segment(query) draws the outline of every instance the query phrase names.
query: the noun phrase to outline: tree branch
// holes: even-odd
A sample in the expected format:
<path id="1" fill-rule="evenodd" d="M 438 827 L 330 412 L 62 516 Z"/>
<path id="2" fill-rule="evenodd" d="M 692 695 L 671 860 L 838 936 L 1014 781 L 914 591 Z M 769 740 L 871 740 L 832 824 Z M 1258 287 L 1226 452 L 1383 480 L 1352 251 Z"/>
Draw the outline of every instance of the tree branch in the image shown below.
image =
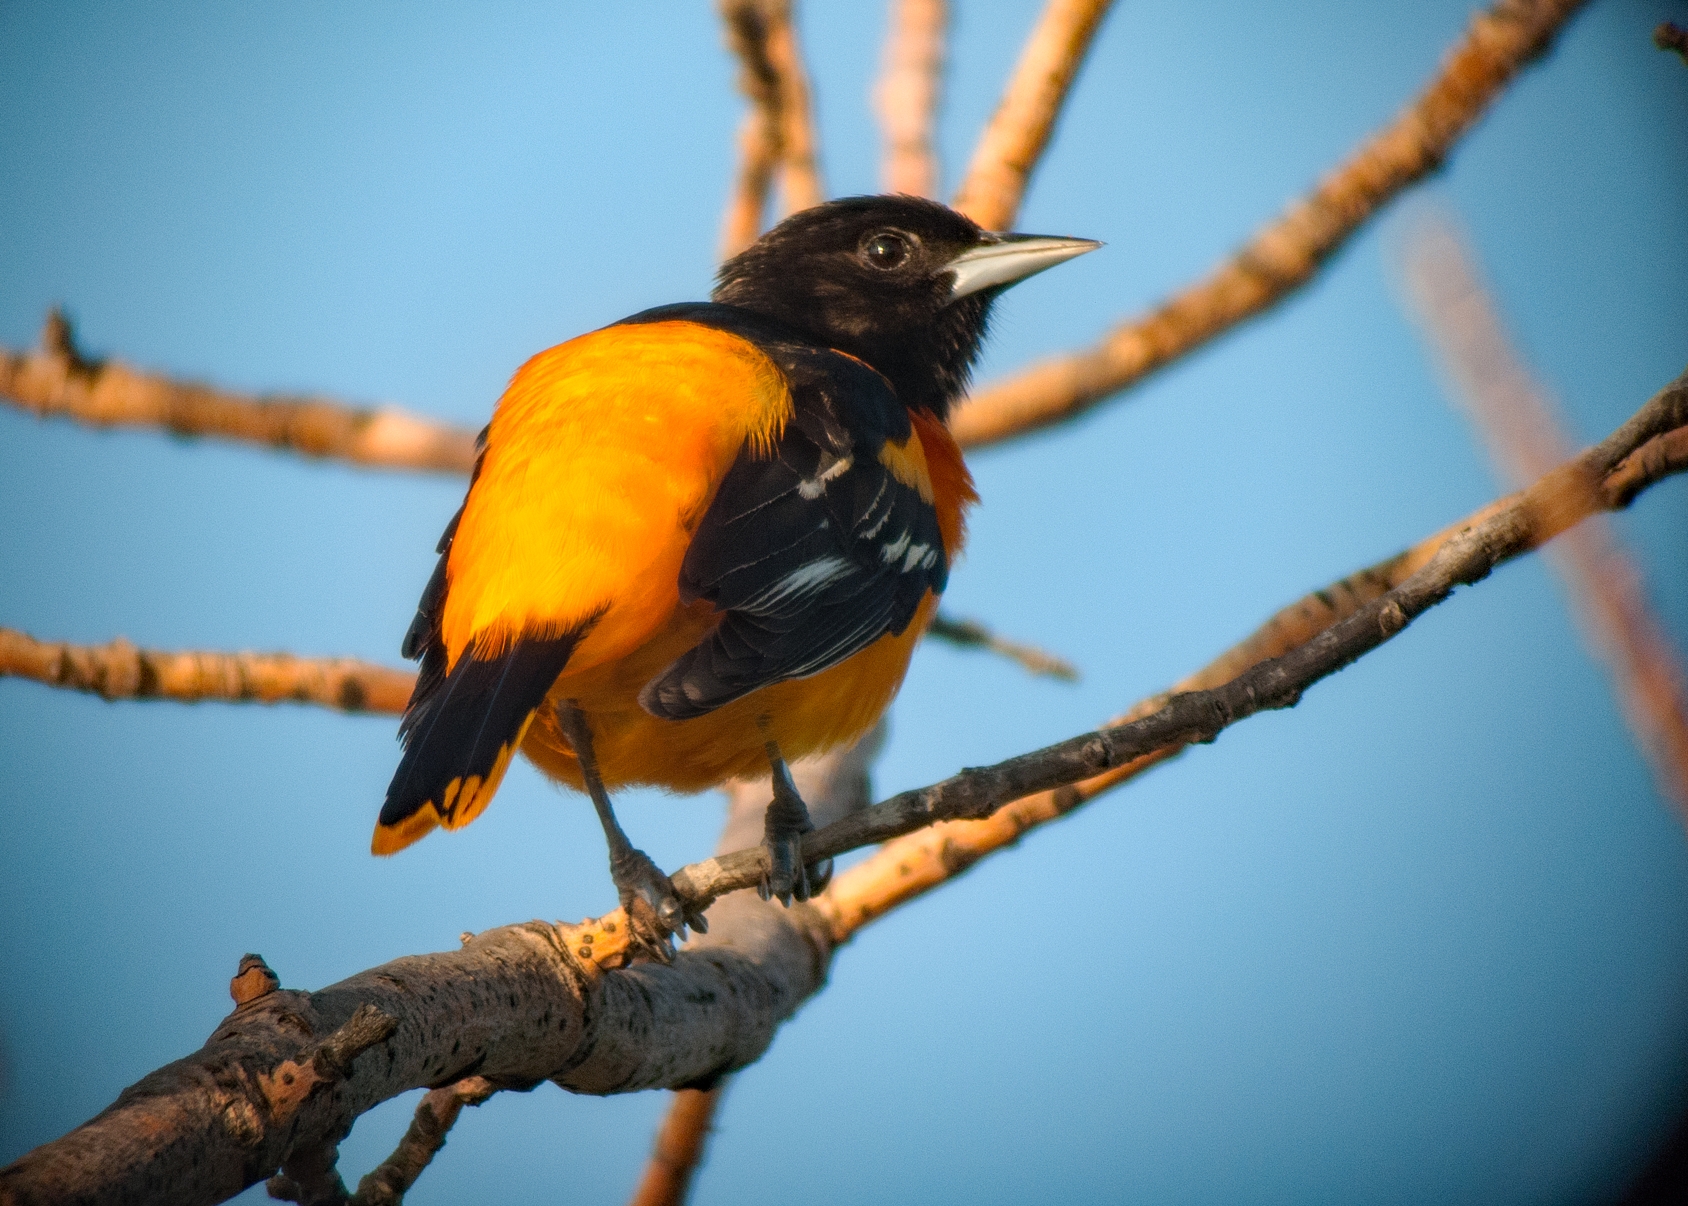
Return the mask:
<path id="1" fill-rule="evenodd" d="M 1251 667 L 1221 685 L 1169 695 L 1149 714 L 983 768 L 970 768 L 939 784 L 903 793 L 804 838 L 804 858 L 814 860 L 907 834 L 939 821 L 981 818 L 1021 797 L 1068 787 L 1173 748 L 1213 740 L 1225 727 L 1255 712 L 1293 706 L 1305 689 L 1396 634 L 1421 613 L 1446 598 L 1456 586 L 1477 582 L 1501 563 L 1535 547 L 1588 515 L 1627 506 L 1637 489 L 1688 467 L 1688 377 L 1687 373 L 1658 394 L 1611 437 L 1519 493 L 1490 506 L 1456 527 L 1417 571 L 1306 641 Z M 759 881 L 766 856 L 760 848 L 692 864 L 671 876 L 679 893 L 696 903 Z"/>
<path id="2" fill-rule="evenodd" d="M 286 654 L 178 652 L 139 649 L 121 637 L 101 647 L 42 642 L 16 630 L 0 627 L 0 677 L 22 677 L 53 686 L 97 694 L 106 699 L 165 699 L 183 702 L 207 701 L 314 704 L 349 712 L 402 713 L 414 683 L 414 674 L 352 659 L 301 658 Z"/>
<path id="3" fill-rule="evenodd" d="M 983 624 L 974 620 L 954 618 L 940 612 L 934 618 L 925 635 L 929 638 L 966 648 L 978 648 L 1001 655 L 1017 663 L 1030 674 L 1074 682 L 1080 678 L 1077 668 L 1068 661 L 1034 646 L 1002 637 Z"/>
<path id="4" fill-rule="evenodd" d="M 97 694 L 107 700 L 167 700 L 190 703 L 207 701 L 310 704 L 350 712 L 402 714 L 414 685 L 415 673 L 355 659 L 302 657 L 284 653 L 141 650 L 122 637 L 98 647 L 43 641 L 17 630 L 0 626 L 0 678 L 17 677 L 60 688 Z M 1075 681 L 1078 673 L 1070 663 L 1034 647 L 1002 637 L 979 622 L 938 616 L 926 636 L 961 646 L 977 647 L 1012 659 L 1031 673 Z"/>
<path id="5" fill-rule="evenodd" d="M 950 427 L 963 447 L 981 447 L 1074 419 L 1108 398 L 1288 296 L 1313 277 L 1321 265 L 1391 198 L 1435 169 L 1522 67 L 1547 51 L 1556 33 L 1585 0 L 1500 0 L 1477 17 L 1420 96 L 1393 122 L 1210 275 L 1167 300 L 1151 312 L 1113 329 L 1095 347 L 1046 360 L 980 391 L 956 409 Z"/>
<path id="6" fill-rule="evenodd" d="M 1017 214 L 1032 172 L 1045 151 L 1061 108 L 1102 20 L 1111 7 L 1111 0 L 1049 0 L 1025 45 L 1000 102 L 977 145 L 965 178 L 951 205 L 989 230 L 1008 229 Z"/>
<path id="7" fill-rule="evenodd" d="M 882 75 L 872 95 L 884 135 L 883 191 L 929 197 L 937 196 L 940 175 L 933 131 L 942 93 L 948 13 L 947 0 L 892 0 L 889 29 L 883 56 Z"/>
<path id="8" fill-rule="evenodd" d="M 1568 456 L 1570 446 L 1548 395 L 1519 358 L 1463 240 L 1450 218 L 1425 216 L 1407 241 L 1402 270 L 1417 317 L 1452 382 L 1452 391 L 1484 439 L 1504 479 L 1514 485 L 1534 479 Z M 1586 639 L 1604 663 L 1619 704 L 1664 793 L 1688 822 L 1688 688 L 1681 655 L 1647 600 L 1639 568 L 1610 523 L 1598 515 L 1549 550 L 1548 559 L 1564 580 Z"/>
<path id="9" fill-rule="evenodd" d="M 360 1181 L 357 1193 L 350 1198 L 351 1206 L 397 1206 L 436 1154 L 444 1147 L 447 1135 L 465 1106 L 479 1106 L 497 1090 L 485 1077 L 471 1076 L 425 1093 L 405 1134 L 391 1155 Z M 270 1192 L 272 1197 L 283 1197 L 272 1178 Z"/>
<path id="10" fill-rule="evenodd" d="M 139 372 L 115 361 L 87 359 L 75 346 L 71 324 L 55 309 L 47 317 L 38 352 L 17 353 L 0 347 L 0 396 L 39 417 L 62 416 L 96 427 L 159 427 L 181 436 L 211 436 L 257 444 L 310 457 L 338 459 L 372 467 L 468 474 L 475 459 L 475 434 L 391 408 L 355 409 L 325 399 L 276 395 L 252 397 Z"/>
<path id="11" fill-rule="evenodd" d="M 767 198 L 775 173 L 779 173 L 787 213 L 820 204 L 826 198 L 820 177 L 809 87 L 794 24 L 790 0 L 721 0 L 720 9 L 729 46 L 740 62 L 738 86 L 753 106 L 740 131 L 740 166 L 723 224 L 721 259 L 729 258 L 748 247 L 760 235 Z"/>
<path id="12" fill-rule="evenodd" d="M 639 1183 L 629 1201 L 629 1206 L 681 1206 L 687 1199 L 692 1181 L 701 1162 L 726 1083 L 723 1081 L 707 1089 L 678 1089 L 655 1139 L 652 1153 Z"/>
<path id="13" fill-rule="evenodd" d="M 707 1084 L 761 1056 L 778 1024 L 821 984 L 835 944 L 881 912 L 890 893 L 869 897 L 875 876 L 914 881 L 914 871 L 883 867 L 890 848 L 844 875 L 817 903 L 784 909 L 738 891 L 713 905 L 711 933 L 695 937 L 668 965 L 627 966 L 628 928 L 619 912 L 576 926 L 530 922 L 469 937 L 461 951 L 399 959 L 316 993 L 280 990 L 244 960 L 235 991 L 244 999 L 201 1050 L 144 1078 L 95 1119 L 0 1171 L 0 1203 L 221 1200 L 301 1154 L 329 1152 L 363 1111 L 399 1092 L 481 1076 L 495 1088 L 525 1088 L 547 1078 L 575 1092 L 602 1093 Z M 1688 470 L 1688 377 L 1685 373 L 1606 440 L 1521 493 L 1496 503 L 1457 528 L 1415 573 L 1298 646 L 1255 666 L 1222 687 L 1171 695 L 1141 718 L 899 796 L 823 827 L 804 841 L 807 859 L 827 856 L 943 818 L 984 816 L 999 806 L 1041 791 L 1058 811 L 1069 811 L 1096 782 L 1119 781 L 1145 760 L 1157 760 L 1258 710 L 1292 705 L 1308 686 L 1396 634 L 1428 607 L 1597 510 L 1619 508 L 1662 475 Z M 760 851 L 712 859 L 676 873 L 675 885 L 697 901 L 757 881 Z M 979 857 L 946 838 L 935 853 L 947 879 Z M 391 1031 L 365 1045 L 359 1017 Z"/>

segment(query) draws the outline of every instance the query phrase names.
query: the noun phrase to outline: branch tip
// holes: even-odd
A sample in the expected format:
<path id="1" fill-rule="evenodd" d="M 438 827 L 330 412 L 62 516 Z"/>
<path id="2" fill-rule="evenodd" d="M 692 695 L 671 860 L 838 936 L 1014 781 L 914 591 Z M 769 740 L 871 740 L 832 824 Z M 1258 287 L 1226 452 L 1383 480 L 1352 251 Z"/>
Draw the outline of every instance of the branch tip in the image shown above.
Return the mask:
<path id="1" fill-rule="evenodd" d="M 1688 64 L 1688 31 L 1671 21 L 1667 20 L 1660 23 L 1654 30 L 1652 36 L 1653 43 L 1658 49 L 1677 53 Z"/>
<path id="2" fill-rule="evenodd" d="M 230 980 L 229 991 L 237 1006 L 246 1005 L 265 996 L 279 988 L 280 980 L 269 967 L 261 955 L 249 953 L 241 958 L 235 977 Z"/>

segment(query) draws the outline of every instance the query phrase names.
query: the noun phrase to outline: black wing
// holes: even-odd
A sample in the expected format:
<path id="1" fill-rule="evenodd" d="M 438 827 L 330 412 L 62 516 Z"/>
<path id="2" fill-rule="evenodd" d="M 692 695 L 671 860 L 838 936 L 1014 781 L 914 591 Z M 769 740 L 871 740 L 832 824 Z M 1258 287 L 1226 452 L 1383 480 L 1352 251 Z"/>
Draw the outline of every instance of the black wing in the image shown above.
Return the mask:
<path id="1" fill-rule="evenodd" d="M 377 853 L 392 853 L 439 823 L 451 827 L 466 823 L 491 799 L 530 719 L 561 671 L 581 634 L 578 630 L 550 640 L 523 640 L 493 658 L 481 658 L 466 650 L 448 674 L 441 625 L 446 593 L 446 568 L 462 511 L 460 506 L 438 543 L 439 558 L 400 650 L 405 657 L 422 661 L 417 682 L 399 727 L 404 754 L 389 787 L 380 815 L 373 845 Z M 482 455 L 487 433 L 483 430 L 478 442 Z M 481 463 L 478 456 L 471 489 Z"/>
<path id="2" fill-rule="evenodd" d="M 672 720 L 699 716 L 771 683 L 816 674 L 885 636 L 905 631 L 927 591 L 941 592 L 947 580 L 947 561 L 935 510 L 916 486 L 900 481 L 880 455 L 918 438 L 888 383 L 868 366 L 841 353 L 787 346 L 776 356 L 792 385 L 794 413 L 771 457 L 745 448 L 730 470 L 699 526 L 682 565 L 680 587 L 683 600 L 705 599 L 726 613 L 712 633 L 645 687 L 639 701 L 651 714 Z"/>

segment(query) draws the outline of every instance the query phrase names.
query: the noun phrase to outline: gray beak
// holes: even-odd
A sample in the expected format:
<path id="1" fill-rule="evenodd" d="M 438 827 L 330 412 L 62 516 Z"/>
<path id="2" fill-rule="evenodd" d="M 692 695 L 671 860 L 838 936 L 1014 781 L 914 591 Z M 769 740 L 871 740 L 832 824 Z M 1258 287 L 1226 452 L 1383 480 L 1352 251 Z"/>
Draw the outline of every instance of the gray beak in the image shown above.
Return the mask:
<path id="1" fill-rule="evenodd" d="M 1101 247 L 1101 243 L 1094 240 L 1014 234 L 1002 234 L 993 242 L 968 250 L 950 262 L 948 267 L 956 274 L 950 297 L 952 301 L 988 288 L 1015 283 L 1060 263 Z"/>

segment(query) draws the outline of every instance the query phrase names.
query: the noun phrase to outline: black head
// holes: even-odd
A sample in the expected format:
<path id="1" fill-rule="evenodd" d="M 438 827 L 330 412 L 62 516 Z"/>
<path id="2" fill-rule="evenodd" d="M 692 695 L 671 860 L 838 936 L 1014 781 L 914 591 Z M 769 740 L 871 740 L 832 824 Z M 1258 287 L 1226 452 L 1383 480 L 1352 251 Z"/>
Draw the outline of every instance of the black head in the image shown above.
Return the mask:
<path id="1" fill-rule="evenodd" d="M 723 266 L 712 299 L 772 317 L 819 342 L 861 358 L 889 379 L 905 407 L 926 409 L 942 419 L 962 392 L 984 336 L 990 304 L 1008 285 L 1100 245 L 1092 241 L 991 233 L 942 204 L 909 196 L 866 196 L 837 200 L 793 215 Z"/>

